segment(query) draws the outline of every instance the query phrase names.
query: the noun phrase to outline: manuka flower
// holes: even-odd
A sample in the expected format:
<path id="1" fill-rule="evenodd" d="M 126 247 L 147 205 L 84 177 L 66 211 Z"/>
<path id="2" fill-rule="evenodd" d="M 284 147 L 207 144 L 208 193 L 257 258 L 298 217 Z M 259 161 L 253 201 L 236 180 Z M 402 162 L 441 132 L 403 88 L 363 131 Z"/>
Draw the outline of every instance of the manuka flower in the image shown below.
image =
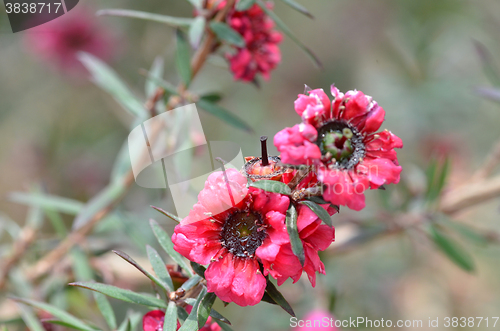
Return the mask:
<path id="1" fill-rule="evenodd" d="M 295 102 L 295 110 L 302 118 L 302 123 L 278 132 L 274 138 L 274 144 L 281 153 L 281 158 L 284 163 L 295 165 L 313 165 L 319 179 L 323 186 L 323 198 L 335 205 L 345 205 L 354 210 L 361 210 L 365 205 L 364 191 L 369 188 L 375 189 L 385 184 L 398 183 L 401 171 L 394 148 L 399 148 L 403 146 L 401 139 L 387 130 L 376 132 L 384 121 L 385 111 L 372 98 L 359 91 L 349 91 L 345 95 L 332 85 L 331 91 L 334 98 L 332 104 L 322 89 L 311 90 L 307 95 L 301 94 Z"/>
<path id="2" fill-rule="evenodd" d="M 222 301 L 233 302 L 241 306 L 254 305 L 261 301 L 266 287 L 266 280 L 261 270 L 259 263 L 269 266 L 263 270 L 265 275 L 273 269 L 272 264 L 291 265 L 298 263 L 298 259 L 294 255 L 277 257 L 281 247 L 290 243 L 285 223 L 287 209 L 290 203 L 289 196 L 267 192 L 253 187 L 247 188 L 247 178 L 235 169 L 229 169 L 224 172 L 216 172 L 210 175 L 203 189 L 198 196 L 198 201 L 189 214 L 175 229 L 172 239 L 175 250 L 190 260 L 203 265 L 210 264 L 205 272 L 208 292 L 214 292 Z"/>
<path id="3" fill-rule="evenodd" d="M 282 41 L 282 36 L 278 31 L 274 30 L 274 23 L 256 3 L 248 10 L 239 12 L 234 10 L 230 14 L 227 20 L 228 24 L 236 31 L 241 34 L 246 43 L 245 47 L 238 48 L 235 54 L 227 56 L 235 79 L 239 79 L 245 81 L 251 81 L 255 79 L 256 74 L 260 73 L 265 79 L 269 79 L 270 73 L 281 61 L 281 54 L 278 45 Z M 266 5 L 271 8 L 271 3 Z"/>
<path id="4" fill-rule="evenodd" d="M 29 30 L 26 36 L 26 43 L 28 48 L 33 52 L 35 56 L 40 57 L 49 62 L 53 63 L 61 69 L 66 70 L 82 71 L 83 67 L 77 58 L 77 52 L 87 52 L 105 60 L 110 58 L 116 51 L 117 47 L 117 43 L 108 30 L 97 23 L 95 16 L 85 9 L 78 11 L 73 11 L 64 16 Z"/>

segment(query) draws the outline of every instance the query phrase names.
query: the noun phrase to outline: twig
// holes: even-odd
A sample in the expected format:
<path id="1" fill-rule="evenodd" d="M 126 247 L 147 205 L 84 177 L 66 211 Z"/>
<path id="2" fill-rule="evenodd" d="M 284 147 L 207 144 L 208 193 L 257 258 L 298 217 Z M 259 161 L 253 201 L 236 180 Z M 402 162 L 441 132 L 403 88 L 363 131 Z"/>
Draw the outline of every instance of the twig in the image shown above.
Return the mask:
<path id="1" fill-rule="evenodd" d="M 498 197 L 500 194 L 500 175 L 495 177 L 475 182 L 459 188 L 454 189 L 443 196 L 439 209 L 446 214 L 454 214 L 464 209 L 483 202 L 492 198 Z"/>
<path id="2" fill-rule="evenodd" d="M 10 257 L 6 258 L 3 263 L 0 270 L 0 289 L 6 285 L 8 277 L 10 271 L 17 263 L 23 256 L 28 247 L 35 241 L 37 231 L 33 228 L 28 225 L 23 228 L 19 237 L 13 245 L 13 251 Z"/>

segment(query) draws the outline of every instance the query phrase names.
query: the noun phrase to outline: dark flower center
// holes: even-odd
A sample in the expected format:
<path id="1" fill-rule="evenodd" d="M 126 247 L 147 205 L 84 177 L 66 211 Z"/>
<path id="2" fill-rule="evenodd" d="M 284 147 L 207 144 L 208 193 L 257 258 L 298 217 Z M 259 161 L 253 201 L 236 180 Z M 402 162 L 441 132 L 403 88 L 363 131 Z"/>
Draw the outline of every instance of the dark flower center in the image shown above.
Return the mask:
<path id="1" fill-rule="evenodd" d="M 322 160 L 326 163 L 333 164 L 335 167 L 343 169 L 352 169 L 365 155 L 365 146 L 363 142 L 363 137 L 355 127 L 345 122 L 341 121 L 333 120 L 320 127 L 318 131 L 318 137 L 316 143 L 320 148 L 322 155 Z"/>
<path id="2" fill-rule="evenodd" d="M 245 258 L 252 257 L 257 249 L 262 243 L 266 236 L 266 232 L 263 223 L 262 217 L 259 213 L 248 211 L 237 211 L 229 216 L 224 225 L 221 234 L 221 243 L 229 252 L 236 256 Z"/>

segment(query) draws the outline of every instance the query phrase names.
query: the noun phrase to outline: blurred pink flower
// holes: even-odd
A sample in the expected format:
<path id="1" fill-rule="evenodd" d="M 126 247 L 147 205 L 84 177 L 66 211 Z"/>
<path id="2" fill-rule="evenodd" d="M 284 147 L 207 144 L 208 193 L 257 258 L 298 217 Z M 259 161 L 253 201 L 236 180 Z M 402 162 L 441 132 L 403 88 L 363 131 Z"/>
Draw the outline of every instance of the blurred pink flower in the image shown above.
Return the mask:
<path id="1" fill-rule="evenodd" d="M 293 327 L 293 323 L 291 330 L 294 331 L 308 331 L 327 330 L 336 331 L 340 329 L 335 326 L 335 318 L 330 312 L 323 310 L 318 309 L 310 311 L 302 320 L 297 320 L 296 327 Z"/>
<path id="2" fill-rule="evenodd" d="M 246 81 L 251 81 L 255 79 L 256 74 L 260 74 L 267 80 L 270 76 L 270 72 L 278 65 L 281 60 L 281 53 L 278 45 L 282 40 L 282 35 L 278 31 L 274 30 L 274 23 L 256 3 L 248 10 L 239 12 L 234 10 L 230 13 L 227 20 L 229 25 L 236 31 L 241 34 L 246 43 L 245 47 L 238 48 L 235 54 L 226 56 L 230 63 L 230 67 L 235 79 Z M 272 4 L 267 3 L 268 8 L 272 9 Z"/>
<path id="3" fill-rule="evenodd" d="M 35 55 L 63 70 L 81 71 L 84 68 L 77 58 L 77 53 L 81 51 L 90 53 L 104 60 L 110 59 L 116 52 L 117 41 L 108 30 L 97 22 L 97 18 L 87 9 L 72 11 L 64 15 L 49 22 L 31 29 L 27 31 L 25 39 L 26 47 Z"/>

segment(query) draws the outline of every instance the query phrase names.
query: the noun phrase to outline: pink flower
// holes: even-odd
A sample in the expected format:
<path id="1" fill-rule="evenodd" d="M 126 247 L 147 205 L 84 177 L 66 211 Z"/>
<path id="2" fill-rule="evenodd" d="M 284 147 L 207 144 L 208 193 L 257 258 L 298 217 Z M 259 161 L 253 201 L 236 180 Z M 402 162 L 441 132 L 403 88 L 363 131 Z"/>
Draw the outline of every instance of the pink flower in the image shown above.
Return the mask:
<path id="1" fill-rule="evenodd" d="M 163 329 L 164 320 L 165 316 L 165 312 L 158 310 L 154 310 L 147 313 L 143 316 L 143 331 L 162 331 Z M 205 324 L 199 331 L 218 331 L 222 330 L 220 326 L 217 323 L 213 322 L 211 317 L 207 317 L 209 318 Z M 186 306 L 187 313 L 190 313 L 192 308 L 191 306 Z M 177 322 L 177 330 L 181 326 L 179 322 Z"/>
<path id="2" fill-rule="evenodd" d="M 349 91 L 345 95 L 332 85 L 331 90 L 333 97 L 332 103 L 322 89 L 311 90 L 307 95 L 300 94 L 295 102 L 295 110 L 302 118 L 302 123 L 278 132 L 274 138 L 274 144 L 281 153 L 281 158 L 284 163 L 296 165 L 314 165 L 319 180 L 324 188 L 323 198 L 335 205 L 345 205 L 354 210 L 361 210 L 365 205 L 364 191 L 369 188 L 375 189 L 385 184 L 399 183 L 401 167 L 399 166 L 395 149 L 403 146 L 401 139 L 387 130 L 376 132 L 384 121 L 385 111 L 372 98 L 359 91 Z"/>
<path id="3" fill-rule="evenodd" d="M 259 262 L 266 265 L 265 275 L 272 270 L 271 263 L 293 265 L 299 260 L 294 256 L 277 256 L 282 246 L 290 243 L 285 223 L 287 209 L 290 203 L 289 196 L 267 192 L 253 187 L 247 188 L 247 178 L 234 169 L 229 169 L 224 172 L 217 172 L 210 175 L 191 212 L 175 229 L 172 238 L 175 250 L 190 260 L 203 265 L 209 265 L 205 273 L 208 291 L 215 293 L 222 301 L 233 302 L 241 306 L 254 305 L 261 301 L 266 287 L 266 280 L 260 268 Z"/>
<path id="4" fill-rule="evenodd" d="M 114 39 L 106 29 L 102 27 L 96 22 L 97 18 L 85 10 L 72 11 L 67 14 L 35 28 L 28 30 L 26 34 L 26 42 L 27 46 L 37 57 L 41 57 L 45 60 L 54 64 L 64 70 L 82 70 L 83 67 L 76 57 L 77 53 L 81 51 L 90 53 L 105 60 L 110 58 L 114 53 L 116 49 L 116 43 Z"/>
<path id="5" fill-rule="evenodd" d="M 242 36 L 246 43 L 245 47 L 236 47 L 236 52 L 231 55 L 227 55 L 231 70 L 236 80 L 253 81 L 257 74 L 261 74 L 266 80 L 270 78 L 270 73 L 278 65 L 281 60 L 281 54 L 278 45 L 282 39 L 282 35 L 278 31 L 274 30 L 274 23 L 256 3 L 248 10 L 239 12 L 233 9 L 229 14 L 227 18 L 227 23 Z M 270 3 L 266 5 L 271 9 L 272 5 Z"/>
<path id="6" fill-rule="evenodd" d="M 297 224 L 299 235 L 303 245 L 305 256 L 305 263 L 303 268 L 298 259 L 294 254 L 290 244 L 282 245 L 278 253 L 274 259 L 269 258 L 263 262 L 265 272 L 270 273 L 273 277 L 277 279 L 278 285 L 282 285 L 290 276 L 296 283 L 300 278 L 304 270 L 307 274 L 310 282 L 315 288 L 316 280 L 316 271 L 325 275 L 325 268 L 318 255 L 318 251 L 322 251 L 329 247 L 334 240 L 335 236 L 335 231 L 332 227 L 322 224 L 318 216 L 308 207 L 304 205 L 298 205 L 298 215 Z M 330 215 L 336 214 L 336 210 L 327 204 L 321 206 L 327 210 Z"/>
<path id="7" fill-rule="evenodd" d="M 313 310 L 304 317 L 301 322 L 297 323 L 297 327 L 292 328 L 291 330 L 298 331 L 317 331 L 326 330 L 335 331 L 339 330 L 335 325 L 335 318 L 330 312 L 322 310 Z"/>

